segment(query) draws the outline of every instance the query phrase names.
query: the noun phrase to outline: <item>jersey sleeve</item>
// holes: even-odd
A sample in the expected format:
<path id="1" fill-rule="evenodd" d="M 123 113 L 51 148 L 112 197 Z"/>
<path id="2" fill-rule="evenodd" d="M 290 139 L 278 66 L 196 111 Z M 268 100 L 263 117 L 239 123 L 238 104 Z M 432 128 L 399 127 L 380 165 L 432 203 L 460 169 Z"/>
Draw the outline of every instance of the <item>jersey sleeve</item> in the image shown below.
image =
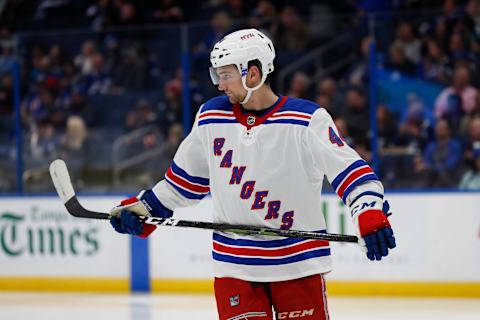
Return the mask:
<path id="1" fill-rule="evenodd" d="M 330 115 L 323 108 L 315 111 L 308 128 L 307 143 L 311 151 L 316 169 L 320 172 L 325 174 L 337 194 L 350 209 L 353 215 L 357 211 L 355 207 L 358 203 L 369 204 L 375 208 L 382 208 L 383 198 L 383 187 L 377 176 L 370 166 L 342 138 L 337 129 Z"/>
<path id="2" fill-rule="evenodd" d="M 209 183 L 209 171 L 206 156 L 201 138 L 199 134 L 198 123 L 198 113 L 195 122 L 190 133 L 181 143 L 175 155 L 172 163 L 165 175 L 164 179 L 157 183 L 152 190 L 160 202 L 166 207 L 171 210 L 181 207 L 189 206 L 202 199 L 210 192 Z"/>

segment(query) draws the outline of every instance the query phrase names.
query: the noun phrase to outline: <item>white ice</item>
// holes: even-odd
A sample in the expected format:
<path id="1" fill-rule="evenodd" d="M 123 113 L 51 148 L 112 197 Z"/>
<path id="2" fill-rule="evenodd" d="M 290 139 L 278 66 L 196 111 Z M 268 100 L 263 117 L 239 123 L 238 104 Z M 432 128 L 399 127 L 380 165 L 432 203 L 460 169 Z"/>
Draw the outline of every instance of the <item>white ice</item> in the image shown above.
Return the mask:
<path id="1" fill-rule="evenodd" d="M 0 296 L 0 320 L 156 320 L 212 320 L 217 319 L 214 298 L 210 295 L 111 295 L 56 293 L 22 293 L 2 292 Z M 329 298 L 328 303 L 332 320 L 379 320 L 430 319 L 441 320 L 452 319 L 459 320 L 480 319 L 480 299 L 389 298 L 373 297 L 364 298 L 356 297 L 334 297 Z"/>

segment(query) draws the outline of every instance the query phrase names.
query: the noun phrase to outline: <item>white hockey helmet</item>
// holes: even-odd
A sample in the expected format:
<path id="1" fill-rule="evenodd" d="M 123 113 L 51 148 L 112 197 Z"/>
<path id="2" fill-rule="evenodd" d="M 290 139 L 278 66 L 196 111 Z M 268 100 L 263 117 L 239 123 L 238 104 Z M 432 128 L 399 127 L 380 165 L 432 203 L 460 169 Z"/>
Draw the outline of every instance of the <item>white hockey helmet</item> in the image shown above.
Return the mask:
<path id="1" fill-rule="evenodd" d="M 264 83 L 268 74 L 274 70 L 273 61 L 275 57 L 275 50 L 272 41 L 266 35 L 259 31 L 253 28 L 251 29 L 244 29 L 233 32 L 227 35 L 215 44 L 211 52 L 210 57 L 211 66 L 210 73 L 212 81 L 215 85 L 219 85 L 219 78 L 215 70 L 216 68 L 229 65 L 236 65 L 242 78 L 242 83 L 247 92 L 245 99 L 240 103 L 244 104 L 248 101 L 253 91 L 259 89 Z M 246 78 L 248 71 L 248 61 L 258 60 L 260 63 L 262 74 L 261 82 L 256 86 L 252 88 L 247 87 L 246 82 Z"/>

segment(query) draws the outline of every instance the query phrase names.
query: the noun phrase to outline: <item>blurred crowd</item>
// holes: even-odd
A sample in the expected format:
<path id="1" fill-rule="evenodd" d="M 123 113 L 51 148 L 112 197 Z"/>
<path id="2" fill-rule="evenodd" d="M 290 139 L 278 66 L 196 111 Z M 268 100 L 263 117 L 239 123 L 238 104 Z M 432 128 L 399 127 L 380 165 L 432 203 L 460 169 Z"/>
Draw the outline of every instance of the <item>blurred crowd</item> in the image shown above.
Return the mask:
<path id="1" fill-rule="evenodd" d="M 6 159 L 11 156 L 15 134 L 14 121 L 14 84 L 12 70 L 19 56 L 21 85 L 21 117 L 24 130 L 26 170 L 30 170 L 23 178 L 33 180 L 42 174 L 35 171 L 59 156 L 68 159 L 79 185 L 100 177 L 101 168 L 109 180 L 113 166 L 114 181 L 128 180 L 133 190 L 140 184 L 149 185 L 162 176 L 184 134 L 183 108 L 184 104 L 180 36 L 182 23 L 188 22 L 190 58 L 190 105 L 193 115 L 204 101 L 217 94 L 208 77 L 209 53 L 214 43 L 227 33 L 240 27 L 256 27 L 272 37 L 277 50 L 276 69 L 271 78 L 271 85 L 281 94 L 313 100 L 330 112 L 342 136 L 366 161 L 372 161 L 369 84 L 369 51 L 375 38 L 378 67 L 388 73 L 389 79 L 413 79 L 439 88 L 431 104 L 425 103 L 420 94 L 407 94 L 404 105 L 397 109 L 388 99 L 377 98 L 378 161 L 375 168 L 388 188 L 447 188 L 480 189 L 480 76 L 480 0 L 406 1 L 306 1 L 229 0 L 191 1 L 172 0 L 152 1 L 101 0 L 95 1 L 38 1 L 6 1 L 0 9 L 0 154 Z M 283 77 L 282 71 L 315 51 L 326 53 Z M 347 36 L 349 41 L 339 42 L 341 36 Z M 331 68 L 338 62 L 342 62 L 341 67 Z M 88 179 L 89 168 L 94 174 Z"/>

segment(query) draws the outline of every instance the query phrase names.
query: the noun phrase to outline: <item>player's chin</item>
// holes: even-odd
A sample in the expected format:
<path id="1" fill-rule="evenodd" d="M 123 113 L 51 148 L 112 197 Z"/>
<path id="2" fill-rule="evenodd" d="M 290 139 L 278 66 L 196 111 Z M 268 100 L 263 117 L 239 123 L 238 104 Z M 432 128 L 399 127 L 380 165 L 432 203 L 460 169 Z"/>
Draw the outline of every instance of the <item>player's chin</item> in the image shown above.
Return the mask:
<path id="1" fill-rule="evenodd" d="M 239 102 L 239 101 L 235 96 L 231 95 L 227 95 L 228 98 L 230 103 L 233 104 L 235 104 Z"/>

